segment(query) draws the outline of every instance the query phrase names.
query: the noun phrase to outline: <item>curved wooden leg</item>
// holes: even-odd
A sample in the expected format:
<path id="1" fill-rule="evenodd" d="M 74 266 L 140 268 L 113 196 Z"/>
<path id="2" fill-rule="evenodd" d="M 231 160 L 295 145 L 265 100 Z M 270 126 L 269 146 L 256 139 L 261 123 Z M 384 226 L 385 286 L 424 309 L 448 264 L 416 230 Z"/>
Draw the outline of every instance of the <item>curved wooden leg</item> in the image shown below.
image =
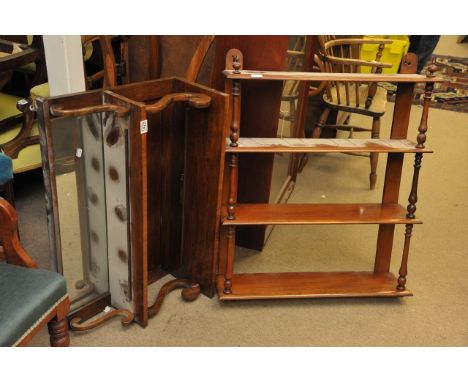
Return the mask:
<path id="1" fill-rule="evenodd" d="M 378 157 L 379 153 L 370 153 L 370 161 L 371 171 L 369 176 L 370 184 L 370 188 L 371 190 L 375 189 L 375 188 L 377 176 L 376 170 L 377 172 Z M 372 138 L 374 139 L 378 139 L 380 134 L 380 117 L 375 117 L 373 118 L 372 129 Z"/>
<path id="2" fill-rule="evenodd" d="M 118 316 L 122 316 L 121 322 L 122 326 L 129 326 L 133 322 L 134 318 L 133 313 L 128 310 L 124 309 L 115 309 L 117 310 L 112 310 L 101 316 L 93 320 L 89 321 L 89 320 L 85 323 L 81 323 L 81 318 L 77 316 L 73 318 L 70 322 L 70 326 L 72 330 L 77 331 L 84 331 L 92 329 L 102 324 L 112 318 Z"/>
<path id="3" fill-rule="evenodd" d="M 55 319 L 51 320 L 48 324 L 48 329 L 50 337 L 50 345 L 53 347 L 68 347 L 70 342 L 69 334 L 68 329 L 68 322 L 66 318 L 59 320 Z"/>
<path id="4" fill-rule="evenodd" d="M 191 281 L 183 279 L 176 279 L 168 282 L 162 286 L 155 301 L 152 305 L 148 307 L 148 317 L 150 318 L 156 315 L 159 311 L 161 307 L 165 297 L 173 290 L 179 288 L 183 288 L 181 292 L 182 297 L 186 302 L 194 301 L 199 296 L 200 292 L 200 285 L 197 283 L 192 283 Z"/>

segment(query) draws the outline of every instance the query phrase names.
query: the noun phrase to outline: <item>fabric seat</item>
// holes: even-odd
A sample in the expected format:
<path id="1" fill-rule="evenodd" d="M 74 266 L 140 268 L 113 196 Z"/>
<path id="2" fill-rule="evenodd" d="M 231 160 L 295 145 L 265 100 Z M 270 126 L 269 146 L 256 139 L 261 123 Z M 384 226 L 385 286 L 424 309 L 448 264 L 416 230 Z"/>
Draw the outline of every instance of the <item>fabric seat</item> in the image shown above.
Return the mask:
<path id="1" fill-rule="evenodd" d="M 2 153 L 0 153 L 0 185 L 4 185 L 5 184 L 13 179 L 12 162 L 11 158 Z"/>
<path id="2" fill-rule="evenodd" d="M 45 270 L 27 268 L 0 262 L 0 346 L 13 346 L 20 342 L 22 338 L 41 322 L 41 319 L 49 313 L 62 301 L 67 298 L 67 291 L 65 279 L 57 273 Z"/>

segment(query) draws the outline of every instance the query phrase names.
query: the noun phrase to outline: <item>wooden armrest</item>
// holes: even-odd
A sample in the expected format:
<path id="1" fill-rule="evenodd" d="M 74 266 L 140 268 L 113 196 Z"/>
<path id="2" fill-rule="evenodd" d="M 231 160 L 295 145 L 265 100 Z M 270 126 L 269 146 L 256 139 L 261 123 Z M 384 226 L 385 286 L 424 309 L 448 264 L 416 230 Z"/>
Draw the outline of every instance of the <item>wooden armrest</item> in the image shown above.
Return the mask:
<path id="1" fill-rule="evenodd" d="M 15 209 L 4 199 L 0 197 L 0 241 L 2 245 L 5 258 L 7 263 L 22 266 L 29 268 L 38 268 L 36 263 L 26 252 L 20 243 L 18 235 L 17 216 Z"/>
<path id="2" fill-rule="evenodd" d="M 321 93 L 325 88 L 328 82 L 329 81 L 322 81 L 318 87 L 309 86 L 308 95 L 309 97 L 314 96 Z M 314 61 L 316 65 L 317 65 L 321 72 L 325 72 L 325 70 L 322 62 L 317 54 L 315 54 L 314 57 Z"/>
<path id="3" fill-rule="evenodd" d="M 359 39 L 355 38 L 357 39 L 337 39 L 329 41 L 325 43 L 325 49 L 326 49 L 337 46 L 346 45 L 353 45 L 374 44 L 382 44 L 384 45 L 393 43 L 393 40 L 389 39 Z"/>
<path id="4" fill-rule="evenodd" d="M 19 114 L 6 118 L 1 121 L 0 122 L 0 134 L 6 132 L 21 123 L 22 123 L 23 117 L 23 116 L 20 112 Z"/>
<path id="5" fill-rule="evenodd" d="M 329 55 L 326 58 L 326 60 L 332 63 L 349 65 L 366 66 L 382 68 L 392 68 L 393 64 L 392 63 L 388 63 L 375 61 L 370 61 L 359 59 L 354 59 L 337 57 Z"/>
<path id="6" fill-rule="evenodd" d="M 303 56 L 306 54 L 302 51 L 297 51 L 291 50 L 287 50 L 287 55 L 290 56 Z"/>

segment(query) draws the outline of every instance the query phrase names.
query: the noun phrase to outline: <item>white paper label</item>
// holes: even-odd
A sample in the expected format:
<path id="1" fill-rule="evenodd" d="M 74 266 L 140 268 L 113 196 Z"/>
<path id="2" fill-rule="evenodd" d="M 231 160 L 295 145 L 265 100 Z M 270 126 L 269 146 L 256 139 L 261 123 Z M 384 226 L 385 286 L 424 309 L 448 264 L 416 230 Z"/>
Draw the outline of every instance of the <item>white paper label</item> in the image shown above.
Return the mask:
<path id="1" fill-rule="evenodd" d="M 251 74 L 251 78 L 261 78 L 264 76 L 261 74 Z"/>
<path id="2" fill-rule="evenodd" d="M 143 134 L 147 133 L 148 131 L 148 122 L 147 120 L 144 120 L 140 121 L 140 133 Z"/>

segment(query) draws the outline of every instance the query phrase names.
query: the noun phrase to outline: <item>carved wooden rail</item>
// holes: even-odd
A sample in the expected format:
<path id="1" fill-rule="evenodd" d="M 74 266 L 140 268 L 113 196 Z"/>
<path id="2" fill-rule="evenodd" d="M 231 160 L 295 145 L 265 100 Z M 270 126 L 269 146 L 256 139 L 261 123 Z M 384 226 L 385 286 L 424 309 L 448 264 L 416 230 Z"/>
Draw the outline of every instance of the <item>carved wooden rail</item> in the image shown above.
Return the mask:
<path id="1" fill-rule="evenodd" d="M 204 94 L 198 93 L 191 93 L 175 93 L 166 95 L 156 102 L 152 104 L 146 106 L 146 111 L 149 113 L 156 113 L 161 111 L 171 104 L 175 102 L 188 102 L 189 106 L 196 108 L 206 108 L 210 106 L 211 102 L 211 97 Z"/>
<path id="2" fill-rule="evenodd" d="M 102 112 L 113 112 L 120 117 L 125 115 L 129 112 L 128 108 L 123 106 L 111 104 L 103 104 L 94 106 L 75 109 L 65 109 L 59 105 L 50 107 L 50 114 L 55 117 L 75 117 L 84 116 L 90 114 Z"/>

